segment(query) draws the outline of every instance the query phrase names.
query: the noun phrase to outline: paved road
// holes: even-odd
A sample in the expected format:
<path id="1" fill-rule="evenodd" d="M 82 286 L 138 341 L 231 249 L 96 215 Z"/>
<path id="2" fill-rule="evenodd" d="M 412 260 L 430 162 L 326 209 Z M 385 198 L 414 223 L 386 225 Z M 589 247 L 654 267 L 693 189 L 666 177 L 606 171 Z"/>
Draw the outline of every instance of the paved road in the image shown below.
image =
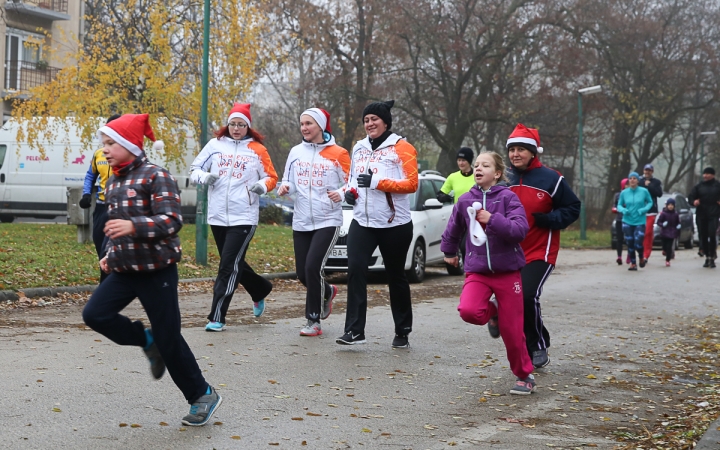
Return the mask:
<path id="1" fill-rule="evenodd" d="M 409 350 L 391 350 L 392 323 L 383 285 L 370 288 L 376 306 L 369 311 L 366 346 L 338 347 L 333 339 L 342 334 L 343 315 L 337 311 L 324 324 L 324 335 L 319 338 L 300 338 L 302 293 L 290 289 L 275 293 L 266 319 L 253 320 L 247 297 L 239 294 L 227 332 L 208 334 L 199 326 L 186 326 L 184 332 L 207 378 L 225 398 L 212 424 L 200 429 L 181 427 L 179 420 L 188 409 L 169 377 L 153 382 L 140 349 L 119 347 L 79 324 L 79 307 L 50 307 L 19 310 L 0 316 L 0 348 L 4 393 L 1 399 L 3 443 L 11 448 L 374 448 L 403 449 L 486 448 L 519 449 L 595 447 L 609 449 L 616 444 L 613 433 L 652 425 L 672 403 L 683 402 L 689 388 L 671 384 L 659 386 L 656 378 L 641 375 L 666 369 L 658 356 L 684 336 L 679 332 L 693 320 L 717 313 L 717 299 L 711 299 L 707 286 L 717 284 L 717 272 L 700 268 L 701 260 L 691 251 L 679 251 L 672 268 L 661 267 L 658 254 L 646 269 L 633 273 L 615 265 L 612 251 L 562 251 L 560 264 L 546 286 L 543 306 L 553 338 L 552 365 L 537 372 L 538 392 L 526 397 L 507 394 L 514 380 L 507 366 L 502 341 L 490 339 L 485 328 L 462 323 L 455 309 L 462 278 L 436 274 L 422 285 L 413 286 L 415 323 Z M 207 294 L 182 297 L 186 323 L 195 324 L 209 305 Z M 142 314 L 133 306 L 130 315 Z M 341 289 L 338 306 L 345 300 Z"/>

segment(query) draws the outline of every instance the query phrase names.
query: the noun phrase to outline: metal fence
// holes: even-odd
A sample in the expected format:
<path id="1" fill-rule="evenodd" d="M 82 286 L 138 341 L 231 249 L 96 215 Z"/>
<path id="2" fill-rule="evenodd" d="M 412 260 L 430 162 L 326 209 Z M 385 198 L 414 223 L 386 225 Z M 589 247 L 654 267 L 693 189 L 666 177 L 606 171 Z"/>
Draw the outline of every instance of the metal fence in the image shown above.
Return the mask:
<path id="1" fill-rule="evenodd" d="M 68 13 L 68 0 L 11 0 L 10 3 L 20 3 L 34 6 L 36 7 L 54 11 L 64 13 Z"/>
<path id="2" fill-rule="evenodd" d="M 26 91 L 32 88 L 52 81 L 59 71 L 59 68 L 50 67 L 41 62 L 30 62 L 19 60 L 7 60 L 5 64 L 5 72 L 4 89 L 7 91 Z"/>

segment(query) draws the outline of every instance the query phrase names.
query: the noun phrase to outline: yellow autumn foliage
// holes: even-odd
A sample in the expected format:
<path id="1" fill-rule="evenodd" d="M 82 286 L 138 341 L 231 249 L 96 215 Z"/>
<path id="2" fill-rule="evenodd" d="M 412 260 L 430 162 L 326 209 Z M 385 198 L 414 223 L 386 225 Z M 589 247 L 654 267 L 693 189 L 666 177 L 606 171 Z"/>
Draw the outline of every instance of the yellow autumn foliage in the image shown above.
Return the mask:
<path id="1" fill-rule="evenodd" d="M 167 161 L 179 161 L 185 148 L 186 138 L 199 139 L 200 129 L 202 49 L 202 2 L 189 3 L 185 0 L 171 0 L 144 2 L 128 0 L 115 11 L 111 25 L 96 18 L 86 17 L 89 29 L 84 45 L 79 45 L 75 36 L 64 36 L 65 41 L 74 40 L 78 52 L 69 56 L 77 63 L 70 63 L 49 83 L 30 89 L 29 99 L 23 100 L 15 93 L 13 118 L 24 124 L 19 130 L 17 138 L 43 153 L 42 141 L 57 142 L 73 121 L 87 147 L 104 119 L 115 113 L 148 113 L 157 138 L 165 141 L 165 157 Z M 218 0 L 211 0 L 209 103 L 208 112 L 209 123 L 223 124 L 232 102 L 245 98 L 262 64 L 261 15 L 247 0 L 237 0 L 230 9 Z M 52 116 L 70 120 L 51 120 Z"/>

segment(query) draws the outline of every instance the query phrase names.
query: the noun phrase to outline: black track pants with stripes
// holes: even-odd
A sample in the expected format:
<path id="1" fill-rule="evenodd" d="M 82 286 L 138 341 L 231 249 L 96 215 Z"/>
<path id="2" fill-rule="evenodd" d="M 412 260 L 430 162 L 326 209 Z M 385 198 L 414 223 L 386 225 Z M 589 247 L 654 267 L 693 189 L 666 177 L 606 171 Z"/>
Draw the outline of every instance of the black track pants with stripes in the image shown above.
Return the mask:
<path id="1" fill-rule="evenodd" d="M 528 352 L 532 358 L 532 352 L 550 347 L 550 338 L 548 330 L 545 328 L 542 317 L 540 301 L 540 296 L 542 295 L 543 285 L 554 269 L 554 265 L 548 263 L 544 261 L 532 261 L 525 266 L 521 271 L 523 293 L 524 313 L 524 330 Z"/>
<path id="2" fill-rule="evenodd" d="M 296 265 L 296 271 L 299 281 L 307 288 L 305 318 L 316 322 L 320 321 L 321 305 L 322 299 L 330 298 L 331 292 L 330 286 L 324 279 L 324 274 L 323 270 L 330 251 L 334 246 L 339 232 L 339 227 L 328 227 L 310 231 L 293 231 L 294 250 Z"/>
<path id="3" fill-rule="evenodd" d="M 216 322 L 226 323 L 226 315 L 235 290 L 240 283 L 255 302 L 263 299 L 272 291 L 272 284 L 267 280 L 254 272 L 252 268 L 244 261 L 246 253 L 255 231 L 256 226 L 247 225 L 231 226 L 230 227 L 211 225 L 211 229 L 221 258 L 219 268 L 214 287 L 212 308 L 207 318 L 211 321 Z"/>

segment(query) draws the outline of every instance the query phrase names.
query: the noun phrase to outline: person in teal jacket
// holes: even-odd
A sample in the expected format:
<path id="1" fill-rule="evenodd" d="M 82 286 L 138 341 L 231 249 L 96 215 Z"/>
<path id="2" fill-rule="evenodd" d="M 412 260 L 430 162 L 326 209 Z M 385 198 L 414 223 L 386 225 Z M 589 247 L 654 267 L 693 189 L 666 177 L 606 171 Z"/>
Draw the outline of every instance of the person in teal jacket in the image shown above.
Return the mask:
<path id="1" fill-rule="evenodd" d="M 636 257 L 636 252 L 640 259 L 640 268 L 645 267 L 646 261 L 643 251 L 643 242 L 645 233 L 646 219 L 647 212 L 651 209 L 654 203 L 650 194 L 647 189 L 639 186 L 639 176 L 637 172 L 631 172 L 628 176 L 628 184 L 629 188 L 622 191 L 618 200 L 617 211 L 623 215 L 622 219 L 623 223 L 622 227 L 624 238 L 628 247 L 628 252 L 630 256 L 631 264 L 628 270 L 633 271 L 637 271 Z"/>

